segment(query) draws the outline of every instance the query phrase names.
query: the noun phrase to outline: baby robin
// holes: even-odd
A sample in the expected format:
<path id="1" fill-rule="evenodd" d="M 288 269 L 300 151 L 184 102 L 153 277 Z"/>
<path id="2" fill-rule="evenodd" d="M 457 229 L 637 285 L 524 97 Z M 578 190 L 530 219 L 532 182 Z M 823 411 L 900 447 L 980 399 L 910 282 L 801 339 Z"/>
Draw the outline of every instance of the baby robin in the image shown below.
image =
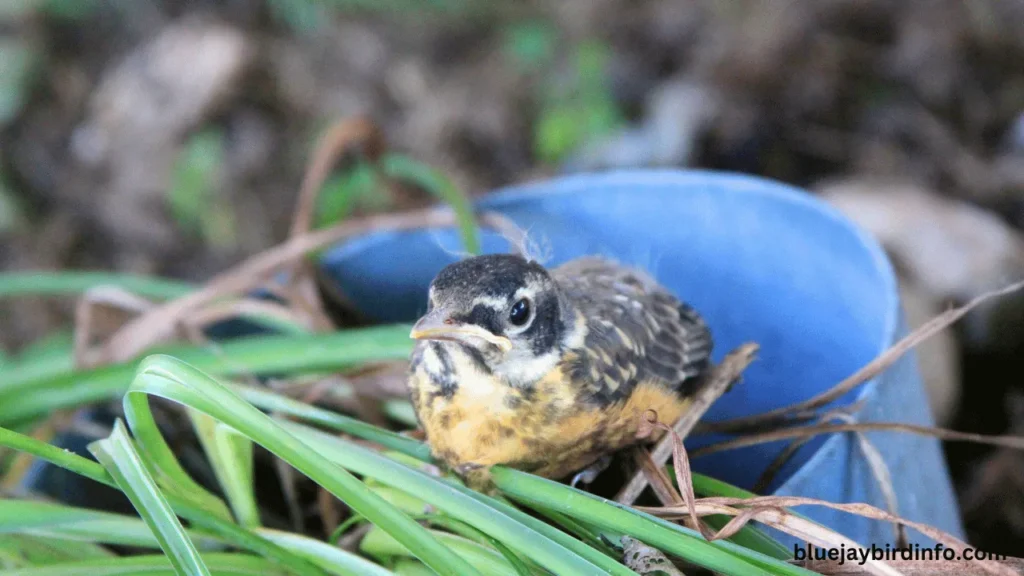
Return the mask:
<path id="1" fill-rule="evenodd" d="M 416 413 L 435 456 L 468 479 L 474 471 L 500 464 L 556 479 L 587 468 L 594 473 L 612 452 L 637 442 L 637 431 L 646 412 L 653 409 L 660 421 L 672 424 L 687 410 L 694 383 L 708 366 L 713 339 L 699 314 L 640 272 L 600 258 L 581 258 L 549 270 L 520 256 L 500 254 L 472 257 L 445 267 L 430 284 L 427 313 L 413 327 L 411 337 L 418 340 L 411 359 L 409 386 Z"/>

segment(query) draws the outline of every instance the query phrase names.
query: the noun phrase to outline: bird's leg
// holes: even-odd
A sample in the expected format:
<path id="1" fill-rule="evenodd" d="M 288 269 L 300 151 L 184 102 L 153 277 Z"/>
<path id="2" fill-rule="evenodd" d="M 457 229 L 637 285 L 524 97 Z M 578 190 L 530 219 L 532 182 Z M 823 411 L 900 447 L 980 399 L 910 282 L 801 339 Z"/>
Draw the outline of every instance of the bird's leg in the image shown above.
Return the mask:
<path id="1" fill-rule="evenodd" d="M 575 488 L 579 482 L 588 485 L 594 482 L 599 475 L 609 467 L 612 461 L 612 456 L 606 454 L 583 470 L 576 474 L 571 481 L 571 486 Z"/>

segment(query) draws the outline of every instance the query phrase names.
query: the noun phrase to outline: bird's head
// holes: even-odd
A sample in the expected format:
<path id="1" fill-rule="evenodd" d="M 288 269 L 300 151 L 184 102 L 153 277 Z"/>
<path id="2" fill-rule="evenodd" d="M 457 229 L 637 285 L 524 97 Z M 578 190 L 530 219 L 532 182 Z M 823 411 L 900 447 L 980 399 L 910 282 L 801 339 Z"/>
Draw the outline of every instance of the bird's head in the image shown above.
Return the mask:
<path id="1" fill-rule="evenodd" d="M 441 270 L 430 285 L 427 313 L 414 325 L 411 338 L 450 342 L 477 351 L 492 370 L 515 362 L 524 375 L 539 370 L 556 348 L 562 329 L 563 308 L 558 286 L 542 265 L 515 255 L 497 254 L 469 258 L 450 265 Z"/>

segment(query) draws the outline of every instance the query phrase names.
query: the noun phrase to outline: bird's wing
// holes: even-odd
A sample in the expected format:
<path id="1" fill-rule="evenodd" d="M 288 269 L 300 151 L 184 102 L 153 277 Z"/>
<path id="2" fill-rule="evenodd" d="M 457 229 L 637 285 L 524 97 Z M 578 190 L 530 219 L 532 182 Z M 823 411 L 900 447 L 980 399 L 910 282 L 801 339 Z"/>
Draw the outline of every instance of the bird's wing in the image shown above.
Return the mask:
<path id="1" fill-rule="evenodd" d="M 581 346 L 569 351 L 570 375 L 574 381 L 585 383 L 594 400 L 601 404 L 626 398 L 639 382 L 655 381 L 684 393 L 708 365 L 713 344 L 709 329 L 698 313 L 639 271 L 600 258 L 585 258 L 572 261 L 552 270 L 552 276 L 586 323 L 586 333 Z"/>

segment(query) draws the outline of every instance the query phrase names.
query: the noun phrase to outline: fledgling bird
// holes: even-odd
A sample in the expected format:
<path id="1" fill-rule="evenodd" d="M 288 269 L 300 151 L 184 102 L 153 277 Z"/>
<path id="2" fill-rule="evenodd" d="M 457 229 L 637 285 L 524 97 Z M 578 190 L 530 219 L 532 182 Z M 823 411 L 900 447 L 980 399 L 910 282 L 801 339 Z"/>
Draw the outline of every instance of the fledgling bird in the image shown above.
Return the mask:
<path id="1" fill-rule="evenodd" d="M 415 324 L 410 336 L 418 341 L 411 359 L 409 386 L 415 410 L 435 457 L 465 476 L 498 463 L 554 479 L 597 465 L 612 452 L 637 442 L 637 431 L 646 412 L 653 409 L 660 421 L 672 424 L 687 410 L 694 383 L 709 365 L 713 338 L 699 314 L 639 271 L 597 257 L 580 258 L 549 270 L 517 255 L 497 254 L 469 258 L 445 267 L 430 284 L 427 313 Z"/>

